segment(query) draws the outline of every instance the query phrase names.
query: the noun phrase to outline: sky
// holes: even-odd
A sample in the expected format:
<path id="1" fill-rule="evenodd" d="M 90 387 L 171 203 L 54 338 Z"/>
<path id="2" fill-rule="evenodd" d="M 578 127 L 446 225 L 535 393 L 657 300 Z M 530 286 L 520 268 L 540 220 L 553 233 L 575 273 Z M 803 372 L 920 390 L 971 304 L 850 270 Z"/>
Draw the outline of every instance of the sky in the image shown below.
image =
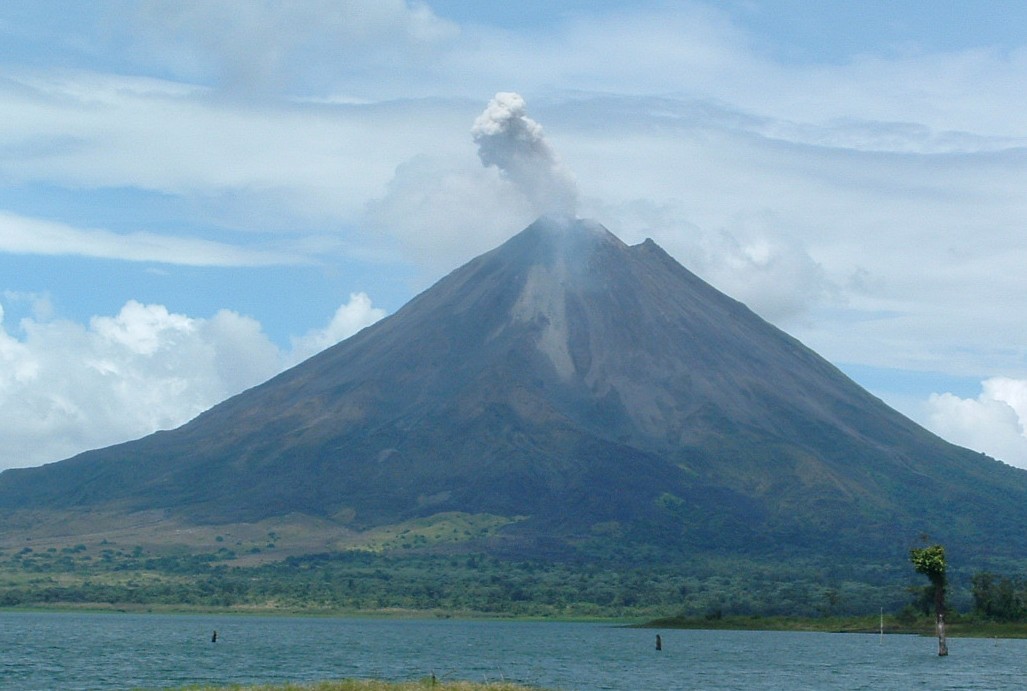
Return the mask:
<path id="1" fill-rule="evenodd" d="M 945 439 L 1027 468 L 1027 45 L 1027 4 L 1016 0 L 819 0 L 629 1 L 323 0 L 5 0 L 0 15 L 0 468 L 34 466 L 174 427 L 391 313 L 447 273 L 554 210 L 597 220 L 630 245 L 651 237 L 689 269 L 815 350 L 875 395 Z"/>

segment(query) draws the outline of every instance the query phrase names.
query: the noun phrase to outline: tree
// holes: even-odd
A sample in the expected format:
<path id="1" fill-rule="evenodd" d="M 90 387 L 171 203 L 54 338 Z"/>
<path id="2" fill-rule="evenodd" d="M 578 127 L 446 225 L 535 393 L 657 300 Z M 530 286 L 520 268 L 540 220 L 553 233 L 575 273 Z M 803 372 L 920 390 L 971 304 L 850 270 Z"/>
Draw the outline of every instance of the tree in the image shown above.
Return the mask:
<path id="1" fill-rule="evenodd" d="M 996 621 L 1021 621 L 1027 611 L 1025 604 L 1027 600 L 1027 584 L 1023 579 L 997 575 L 987 572 L 979 572 L 972 577 L 972 590 L 975 612 L 979 615 Z"/>
<path id="2" fill-rule="evenodd" d="M 974 609 L 978 614 L 988 618 L 997 618 L 996 576 L 989 572 L 978 572 L 972 578 L 972 592 L 974 603 Z"/>
<path id="3" fill-rule="evenodd" d="M 944 601 L 946 582 L 946 564 L 944 546 L 936 545 L 910 549 L 910 557 L 917 573 L 927 576 L 933 590 L 933 598 L 936 617 L 936 628 L 939 641 L 939 656 L 946 656 L 948 652 L 946 643 L 944 622 L 945 606 Z"/>

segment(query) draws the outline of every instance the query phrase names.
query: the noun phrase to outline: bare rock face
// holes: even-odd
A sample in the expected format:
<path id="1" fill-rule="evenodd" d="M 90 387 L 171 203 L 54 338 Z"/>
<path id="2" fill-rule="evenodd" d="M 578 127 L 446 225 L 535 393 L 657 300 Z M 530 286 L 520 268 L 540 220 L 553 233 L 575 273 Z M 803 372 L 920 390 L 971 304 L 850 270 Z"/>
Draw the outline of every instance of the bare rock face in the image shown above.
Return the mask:
<path id="1" fill-rule="evenodd" d="M 279 376 L 219 405 L 180 428 L 36 469 L 11 470 L 0 475 L 0 509 L 114 506 L 127 511 L 158 508 L 215 524 L 298 512 L 328 518 L 343 516 L 355 527 L 369 527 L 451 510 L 514 517 L 504 543 L 529 552 L 542 544 L 564 550 L 625 549 L 683 557 L 696 550 L 754 555 L 778 553 L 828 556 L 837 549 L 864 556 L 904 550 L 919 532 L 973 550 L 1022 551 L 1027 542 L 1020 527 L 1027 518 L 1027 474 L 940 440 L 886 406 L 806 347 L 690 273 L 650 240 L 630 247 L 593 221 L 542 218 L 501 246 L 451 273 L 394 314 Z"/>

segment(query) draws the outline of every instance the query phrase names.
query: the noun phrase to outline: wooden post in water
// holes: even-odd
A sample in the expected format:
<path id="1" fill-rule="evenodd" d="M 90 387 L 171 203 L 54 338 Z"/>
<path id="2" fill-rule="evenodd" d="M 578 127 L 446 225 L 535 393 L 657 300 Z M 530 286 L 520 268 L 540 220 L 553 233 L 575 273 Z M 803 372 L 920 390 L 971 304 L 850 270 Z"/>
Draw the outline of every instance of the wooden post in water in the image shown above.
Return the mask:
<path id="1" fill-rule="evenodd" d="M 656 650 L 658 651 L 662 651 L 662 639 L 661 637 L 658 633 L 656 636 Z"/>

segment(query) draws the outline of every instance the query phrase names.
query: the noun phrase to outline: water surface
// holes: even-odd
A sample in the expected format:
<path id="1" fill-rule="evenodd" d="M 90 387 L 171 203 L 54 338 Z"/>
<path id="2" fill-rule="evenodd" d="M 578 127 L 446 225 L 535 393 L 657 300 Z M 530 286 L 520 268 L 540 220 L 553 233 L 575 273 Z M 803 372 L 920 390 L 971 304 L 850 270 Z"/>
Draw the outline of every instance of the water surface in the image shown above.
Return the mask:
<path id="1" fill-rule="evenodd" d="M 934 639 L 911 636 L 769 632 L 646 630 L 591 623 L 570 623 L 182 615 L 0 612 L 0 688 L 27 691 L 163 688 L 197 684 L 269 683 L 358 677 L 409 680 L 428 676 L 485 681 L 510 681 L 565 690 L 612 689 L 1002 689 L 1023 688 L 1027 673 L 1027 640 L 950 639 L 950 657 L 938 658 Z M 663 651 L 655 651 L 655 634 L 662 636 Z M 218 630 L 218 643 L 210 643 L 213 630 Z"/>

